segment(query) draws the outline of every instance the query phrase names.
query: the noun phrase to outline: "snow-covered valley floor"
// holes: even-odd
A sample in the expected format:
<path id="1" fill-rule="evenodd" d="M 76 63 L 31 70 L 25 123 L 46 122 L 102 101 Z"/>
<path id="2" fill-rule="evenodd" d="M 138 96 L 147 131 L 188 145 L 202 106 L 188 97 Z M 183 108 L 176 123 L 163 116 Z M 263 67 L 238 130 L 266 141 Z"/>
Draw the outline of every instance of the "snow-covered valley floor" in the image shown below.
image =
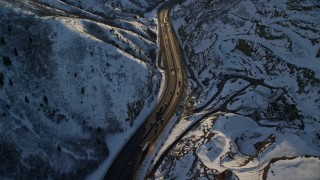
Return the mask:
<path id="1" fill-rule="evenodd" d="M 239 1 L 203 1 L 187 0 L 172 9 L 171 14 L 176 30 L 187 58 L 185 63 L 188 71 L 188 78 L 187 97 L 184 104 L 184 110 L 181 117 L 166 136 L 159 140 L 159 152 L 153 160 L 149 160 L 149 166 L 162 162 L 154 174 L 156 179 L 223 179 L 227 178 L 236 179 L 318 179 L 320 175 L 320 142 L 320 27 L 320 6 L 319 1 L 312 0 L 300 1 L 289 0 L 273 1 L 255 1 L 251 0 Z M 176 142 L 177 137 L 180 141 Z"/>

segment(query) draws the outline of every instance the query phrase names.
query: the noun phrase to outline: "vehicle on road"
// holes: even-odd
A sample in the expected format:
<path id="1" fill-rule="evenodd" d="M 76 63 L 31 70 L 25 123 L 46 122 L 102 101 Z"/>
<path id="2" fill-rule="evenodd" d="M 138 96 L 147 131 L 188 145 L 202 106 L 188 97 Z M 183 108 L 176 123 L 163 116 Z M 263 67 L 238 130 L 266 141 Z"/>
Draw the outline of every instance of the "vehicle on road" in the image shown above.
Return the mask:
<path id="1" fill-rule="evenodd" d="M 141 144 L 142 150 L 140 151 L 144 152 L 148 150 L 150 143 L 151 142 L 147 142 L 142 148 L 142 146 Z"/>
<path id="2" fill-rule="evenodd" d="M 157 111 L 156 116 L 157 121 L 163 113 L 163 107 L 162 107 Z"/>

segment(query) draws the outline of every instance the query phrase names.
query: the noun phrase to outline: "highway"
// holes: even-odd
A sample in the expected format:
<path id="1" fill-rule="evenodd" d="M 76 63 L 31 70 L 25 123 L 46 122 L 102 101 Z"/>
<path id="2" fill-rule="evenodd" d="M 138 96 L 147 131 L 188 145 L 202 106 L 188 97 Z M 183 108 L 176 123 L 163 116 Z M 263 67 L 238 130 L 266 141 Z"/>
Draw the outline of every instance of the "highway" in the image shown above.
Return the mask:
<path id="1" fill-rule="evenodd" d="M 160 57 L 164 57 L 165 83 L 165 88 L 161 97 L 155 108 L 138 130 L 135 133 L 119 153 L 105 175 L 104 179 L 109 180 L 122 179 L 120 180 L 134 179 L 144 159 L 170 120 L 175 114 L 180 102 L 184 91 L 185 81 L 185 77 L 182 62 L 180 47 L 172 26 L 169 13 L 172 6 L 180 2 L 182 0 L 173 0 L 164 4 L 158 13 L 160 48 L 159 52 L 164 53 Z"/>

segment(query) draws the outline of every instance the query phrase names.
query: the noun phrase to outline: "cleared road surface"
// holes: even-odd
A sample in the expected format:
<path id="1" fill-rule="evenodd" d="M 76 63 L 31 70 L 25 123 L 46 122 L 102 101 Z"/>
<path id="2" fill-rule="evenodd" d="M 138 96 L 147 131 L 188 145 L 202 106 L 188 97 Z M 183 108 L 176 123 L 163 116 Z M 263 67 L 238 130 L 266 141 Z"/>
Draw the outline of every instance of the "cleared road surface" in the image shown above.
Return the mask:
<path id="1" fill-rule="evenodd" d="M 158 14 L 159 26 L 159 35 L 161 52 L 163 53 L 166 82 L 164 93 L 154 110 L 122 149 L 104 177 L 104 179 L 111 180 L 122 179 L 120 180 L 134 179 L 144 159 L 163 130 L 166 126 L 169 120 L 171 119 L 179 105 L 184 89 L 185 80 L 179 44 L 175 36 L 169 16 L 170 8 L 182 0 L 172 0 L 163 5 Z"/>

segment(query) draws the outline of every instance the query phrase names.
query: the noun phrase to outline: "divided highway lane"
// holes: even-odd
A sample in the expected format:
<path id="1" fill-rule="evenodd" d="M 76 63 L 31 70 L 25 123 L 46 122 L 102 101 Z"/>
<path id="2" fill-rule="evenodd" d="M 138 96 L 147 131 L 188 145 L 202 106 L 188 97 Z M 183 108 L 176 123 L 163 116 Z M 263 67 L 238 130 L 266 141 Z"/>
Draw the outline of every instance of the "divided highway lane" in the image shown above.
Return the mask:
<path id="1" fill-rule="evenodd" d="M 165 3 L 158 14 L 159 26 L 159 34 L 161 51 L 158 52 L 164 52 L 165 62 L 165 69 L 166 83 L 164 92 L 160 100 L 154 110 L 147 119 L 130 139 L 120 152 L 109 169 L 104 178 L 108 180 L 114 180 L 119 179 L 123 180 L 130 179 L 134 179 L 144 159 L 155 142 L 158 138 L 169 121 L 175 113 L 175 112 L 178 107 L 183 94 L 185 80 L 179 45 L 172 27 L 169 16 L 170 8 L 179 2 L 181 0 L 173 1 L 175 0 Z"/>

